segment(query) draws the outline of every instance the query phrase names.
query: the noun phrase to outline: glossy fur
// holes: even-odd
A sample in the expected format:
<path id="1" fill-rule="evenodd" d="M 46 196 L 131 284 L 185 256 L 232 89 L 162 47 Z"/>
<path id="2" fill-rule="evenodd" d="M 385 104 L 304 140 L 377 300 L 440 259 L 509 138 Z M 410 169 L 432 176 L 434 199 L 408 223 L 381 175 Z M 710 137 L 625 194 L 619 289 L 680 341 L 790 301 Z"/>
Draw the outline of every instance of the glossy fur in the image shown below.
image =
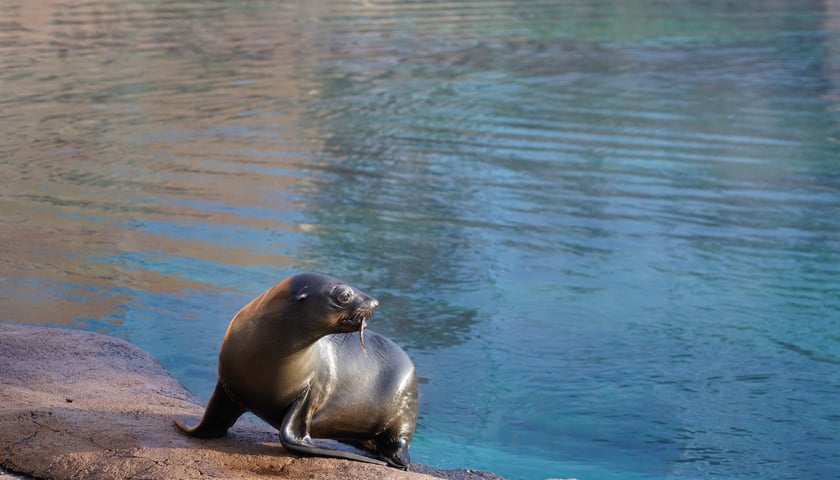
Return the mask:
<path id="1" fill-rule="evenodd" d="M 376 300 L 342 281 L 325 275 L 306 273 L 289 277 L 249 303 L 231 321 L 221 347 L 219 362 L 219 379 L 202 419 L 196 426 L 188 427 L 176 419 L 176 425 L 191 436 L 205 438 L 222 436 L 245 411 L 250 411 L 279 430 L 284 449 L 301 454 L 345 458 L 407 469 L 410 462 L 408 448 L 415 429 L 417 413 L 417 378 L 412 362 L 401 348 L 387 338 L 370 331 L 365 333 L 364 349 L 360 337 L 366 321 L 378 304 Z"/>

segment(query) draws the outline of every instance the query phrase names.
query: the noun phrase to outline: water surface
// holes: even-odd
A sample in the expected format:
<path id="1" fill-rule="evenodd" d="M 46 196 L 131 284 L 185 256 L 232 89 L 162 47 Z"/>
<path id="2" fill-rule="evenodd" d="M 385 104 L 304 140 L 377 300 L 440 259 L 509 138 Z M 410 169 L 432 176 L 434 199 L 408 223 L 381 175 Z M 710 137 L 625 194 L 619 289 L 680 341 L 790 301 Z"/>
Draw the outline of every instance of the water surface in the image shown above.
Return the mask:
<path id="1" fill-rule="evenodd" d="M 292 2 L 146 2 L 136 6 L 109 0 L 24 2 L 0 0 L 0 322 L 67 326 L 119 335 L 152 352 L 187 387 L 206 400 L 215 381 L 216 355 L 226 324 L 239 307 L 286 275 L 303 270 L 323 271 L 349 281 L 380 299 L 371 327 L 404 345 L 422 376 L 420 420 L 411 455 L 434 466 L 489 469 L 512 479 L 566 477 L 586 479 L 839 478 L 840 474 L 840 137 L 840 4 L 831 1 L 741 2 L 650 1 Z"/>

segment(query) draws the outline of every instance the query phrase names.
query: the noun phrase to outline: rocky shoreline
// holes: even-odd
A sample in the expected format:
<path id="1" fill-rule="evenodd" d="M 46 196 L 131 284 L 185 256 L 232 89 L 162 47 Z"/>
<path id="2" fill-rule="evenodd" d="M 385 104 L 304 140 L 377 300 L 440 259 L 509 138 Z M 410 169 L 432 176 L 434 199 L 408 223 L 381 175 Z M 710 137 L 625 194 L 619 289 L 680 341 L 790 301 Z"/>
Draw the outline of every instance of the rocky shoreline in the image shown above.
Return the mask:
<path id="1" fill-rule="evenodd" d="M 21 478 L 2 469 L 32 478 L 57 479 L 84 478 L 111 479 L 138 478 L 219 479 L 246 478 L 253 479 L 286 478 L 417 480 L 440 478 L 471 480 L 502 478 L 490 473 L 467 470 L 441 470 L 414 463 L 410 472 L 358 462 L 337 459 L 297 457 L 283 452 L 274 429 L 252 417 L 245 417 L 233 427 L 227 437 L 210 440 L 190 439 L 180 434 L 171 422 L 174 417 L 200 417 L 204 407 L 146 352 L 120 339 L 83 331 L 51 328 L 0 325 L 0 478 Z"/>

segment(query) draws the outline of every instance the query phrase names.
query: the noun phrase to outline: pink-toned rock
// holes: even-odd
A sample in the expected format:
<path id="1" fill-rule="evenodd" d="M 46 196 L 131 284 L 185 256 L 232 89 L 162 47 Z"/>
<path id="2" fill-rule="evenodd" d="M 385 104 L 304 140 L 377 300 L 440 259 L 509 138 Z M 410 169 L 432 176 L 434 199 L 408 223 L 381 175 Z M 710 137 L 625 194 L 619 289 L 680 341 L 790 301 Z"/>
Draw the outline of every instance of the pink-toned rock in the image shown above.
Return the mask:
<path id="1" fill-rule="evenodd" d="M 0 467 L 39 478 L 58 479 L 94 478 L 101 479 L 150 478 L 192 479 L 235 478 L 263 479 L 268 478 L 367 479 L 388 480 L 444 478 L 465 479 L 499 479 L 493 474 L 463 470 L 439 470 L 415 464 L 410 472 L 358 462 L 324 458 L 301 458 L 284 452 L 273 429 L 255 418 L 246 416 L 233 427 L 226 438 L 207 440 L 185 438 L 172 424 L 173 417 L 200 417 L 204 408 L 147 353 L 122 340 L 93 333 L 72 330 L 0 325 Z"/>

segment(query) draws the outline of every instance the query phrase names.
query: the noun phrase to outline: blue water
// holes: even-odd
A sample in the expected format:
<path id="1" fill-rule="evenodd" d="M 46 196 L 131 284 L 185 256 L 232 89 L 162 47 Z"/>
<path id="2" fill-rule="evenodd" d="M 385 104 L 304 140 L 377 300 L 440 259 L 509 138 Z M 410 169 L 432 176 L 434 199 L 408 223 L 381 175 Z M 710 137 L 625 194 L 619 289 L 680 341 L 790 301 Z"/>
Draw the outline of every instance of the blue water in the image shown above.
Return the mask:
<path id="1" fill-rule="evenodd" d="M 159 6 L 97 0 L 80 4 L 55 0 L 38 4 L 0 2 L 0 322 L 60 325 L 111 333 L 148 349 L 188 388 L 205 401 L 215 381 L 216 355 L 227 322 L 243 304 L 292 272 L 315 269 L 350 281 L 381 301 L 370 327 L 393 338 L 410 353 L 421 377 L 421 409 L 412 459 L 432 466 L 489 469 L 510 479 L 840 479 L 840 26 L 840 3 L 831 1 L 760 2 L 629 1 L 319 2 L 174 2 Z"/>

